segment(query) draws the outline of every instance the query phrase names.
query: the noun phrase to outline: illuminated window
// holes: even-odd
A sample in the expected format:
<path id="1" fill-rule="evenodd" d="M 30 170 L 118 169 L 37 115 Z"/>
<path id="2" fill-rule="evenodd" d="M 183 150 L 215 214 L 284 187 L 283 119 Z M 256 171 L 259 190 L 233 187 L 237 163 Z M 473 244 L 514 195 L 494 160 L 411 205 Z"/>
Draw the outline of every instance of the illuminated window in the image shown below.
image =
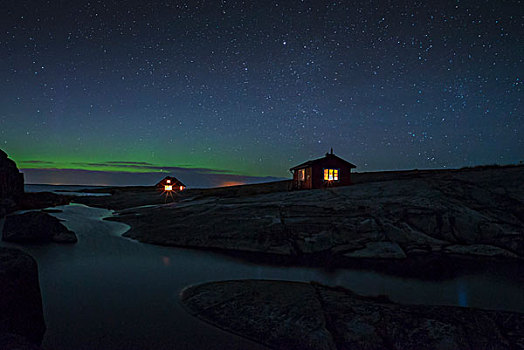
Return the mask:
<path id="1" fill-rule="evenodd" d="M 298 172 L 298 180 L 303 181 L 305 180 L 305 169 L 299 169 Z"/>
<path id="2" fill-rule="evenodd" d="M 172 191 L 172 185 L 165 185 L 165 191 Z"/>
<path id="3" fill-rule="evenodd" d="M 184 188 L 184 186 L 181 186 L 179 188 L 181 192 Z"/>
<path id="4" fill-rule="evenodd" d="M 324 180 L 327 181 L 338 181 L 339 179 L 339 170 L 337 169 L 324 169 Z"/>
<path id="5" fill-rule="evenodd" d="M 170 184 L 171 182 L 172 181 L 168 179 L 167 181 L 166 179 L 167 184 Z"/>

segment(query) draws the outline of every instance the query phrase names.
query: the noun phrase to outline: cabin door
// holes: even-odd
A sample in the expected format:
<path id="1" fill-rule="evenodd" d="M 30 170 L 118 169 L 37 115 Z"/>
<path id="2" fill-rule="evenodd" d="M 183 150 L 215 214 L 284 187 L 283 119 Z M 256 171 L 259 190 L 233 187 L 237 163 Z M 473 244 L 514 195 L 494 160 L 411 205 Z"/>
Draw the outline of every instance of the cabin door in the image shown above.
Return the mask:
<path id="1" fill-rule="evenodd" d="M 309 189 L 313 188 L 312 183 L 312 168 L 310 167 L 305 169 L 305 185 L 304 187 Z"/>

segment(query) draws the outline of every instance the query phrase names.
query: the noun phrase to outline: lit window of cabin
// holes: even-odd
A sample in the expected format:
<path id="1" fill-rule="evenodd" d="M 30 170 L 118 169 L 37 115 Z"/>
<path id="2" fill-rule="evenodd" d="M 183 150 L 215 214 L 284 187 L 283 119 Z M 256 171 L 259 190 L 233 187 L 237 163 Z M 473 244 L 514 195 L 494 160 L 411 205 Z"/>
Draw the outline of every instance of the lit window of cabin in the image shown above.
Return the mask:
<path id="1" fill-rule="evenodd" d="M 324 169 L 324 180 L 327 181 L 338 181 L 339 179 L 339 169 Z"/>
<path id="2" fill-rule="evenodd" d="M 165 185 L 165 191 L 172 191 L 172 185 Z"/>
<path id="3" fill-rule="evenodd" d="M 171 180 L 167 179 L 169 180 L 166 180 L 166 183 L 169 184 L 171 183 Z"/>
<path id="4" fill-rule="evenodd" d="M 305 169 L 299 169 L 298 172 L 298 180 L 300 181 L 304 181 L 305 179 Z"/>

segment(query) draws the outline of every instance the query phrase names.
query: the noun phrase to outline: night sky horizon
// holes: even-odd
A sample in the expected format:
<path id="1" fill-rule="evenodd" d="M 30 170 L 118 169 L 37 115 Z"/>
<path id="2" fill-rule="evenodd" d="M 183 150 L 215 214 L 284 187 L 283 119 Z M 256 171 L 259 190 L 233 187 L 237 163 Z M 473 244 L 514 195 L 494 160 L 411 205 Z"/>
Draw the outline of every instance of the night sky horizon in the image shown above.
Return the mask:
<path id="1" fill-rule="evenodd" d="M 192 187 L 267 181 L 290 177 L 289 167 L 322 156 L 333 146 L 335 154 L 357 165 L 357 171 L 454 168 L 487 164 L 514 164 L 524 160 L 522 89 L 524 20 L 521 1 L 355 1 L 234 2 L 224 1 L 158 2 L 120 1 L 16 1 L 0 5 L 0 148 L 16 161 L 29 183 L 124 185 L 149 184 L 170 173 Z"/>

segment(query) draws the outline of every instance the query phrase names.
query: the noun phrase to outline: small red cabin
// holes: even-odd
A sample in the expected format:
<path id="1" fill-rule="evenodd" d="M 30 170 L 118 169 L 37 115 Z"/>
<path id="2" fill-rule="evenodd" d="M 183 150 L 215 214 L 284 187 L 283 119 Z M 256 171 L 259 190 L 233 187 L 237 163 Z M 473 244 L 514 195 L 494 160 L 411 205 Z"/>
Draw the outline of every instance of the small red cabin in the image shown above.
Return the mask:
<path id="1" fill-rule="evenodd" d="M 351 184 L 351 169 L 356 167 L 355 165 L 333 154 L 333 149 L 331 149 L 331 153 L 326 153 L 325 157 L 305 162 L 290 169 L 293 174 L 292 189 L 312 189 L 336 186 L 345 186 Z"/>
<path id="2" fill-rule="evenodd" d="M 167 176 L 156 185 L 157 189 L 168 192 L 173 191 L 181 191 L 185 189 L 186 187 L 183 183 L 174 177 Z"/>

